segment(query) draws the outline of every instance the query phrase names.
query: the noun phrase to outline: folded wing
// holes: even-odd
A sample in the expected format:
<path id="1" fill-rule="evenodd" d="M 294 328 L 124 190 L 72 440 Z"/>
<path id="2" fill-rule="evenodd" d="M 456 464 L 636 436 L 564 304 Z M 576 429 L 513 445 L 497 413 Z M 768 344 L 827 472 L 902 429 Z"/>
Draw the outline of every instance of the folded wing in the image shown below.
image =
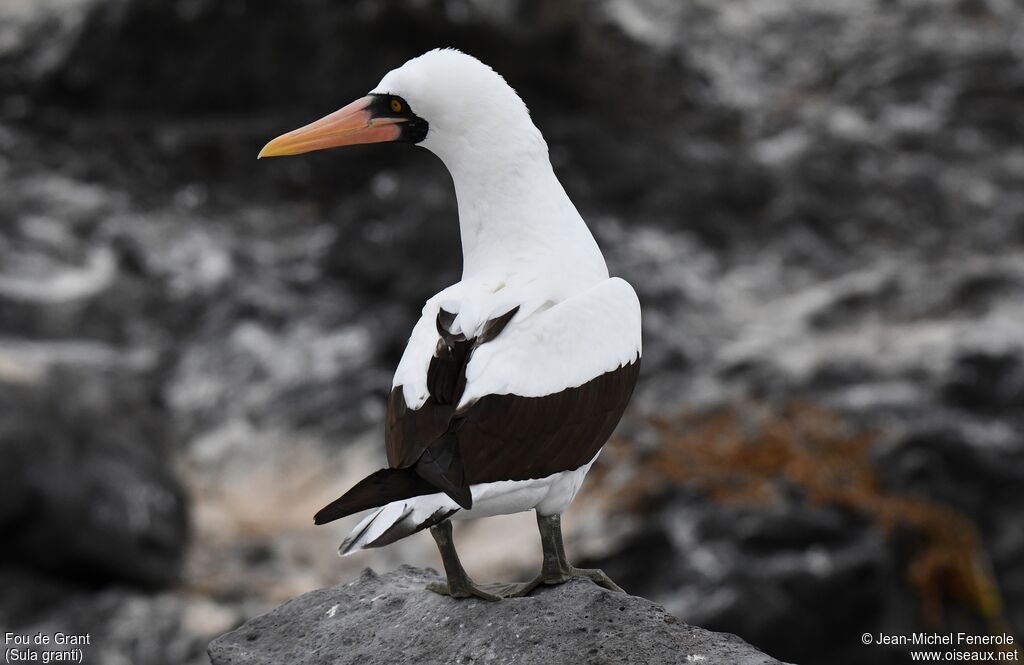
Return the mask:
<path id="1" fill-rule="evenodd" d="M 318 524 L 370 507 L 375 488 L 379 488 L 379 504 L 433 492 L 443 492 L 464 508 L 472 507 L 471 484 L 539 478 L 581 467 L 593 459 L 614 430 L 629 400 L 639 372 L 641 349 L 639 304 L 630 285 L 614 277 L 574 297 L 517 319 L 518 307 L 488 321 L 474 339 L 449 332 L 454 315 L 440 308 L 435 318 L 436 342 L 425 372 L 426 397 L 410 405 L 402 385 L 394 386 L 388 402 L 386 445 L 390 469 L 378 471 L 316 515 Z M 409 345 L 424 348 L 424 321 L 420 322 Z"/>

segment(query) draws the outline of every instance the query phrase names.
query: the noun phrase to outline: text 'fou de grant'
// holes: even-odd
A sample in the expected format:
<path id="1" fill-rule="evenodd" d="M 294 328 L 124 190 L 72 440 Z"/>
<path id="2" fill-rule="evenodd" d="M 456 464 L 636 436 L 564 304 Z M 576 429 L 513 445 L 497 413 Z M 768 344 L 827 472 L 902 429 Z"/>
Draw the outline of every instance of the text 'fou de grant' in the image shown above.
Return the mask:
<path id="1" fill-rule="evenodd" d="M 39 632 L 33 635 L 6 632 L 5 637 L 5 645 L 28 645 L 32 644 L 39 645 L 80 646 L 91 645 L 91 636 L 89 633 L 81 634 L 73 634 L 58 632 L 52 634 Z"/>

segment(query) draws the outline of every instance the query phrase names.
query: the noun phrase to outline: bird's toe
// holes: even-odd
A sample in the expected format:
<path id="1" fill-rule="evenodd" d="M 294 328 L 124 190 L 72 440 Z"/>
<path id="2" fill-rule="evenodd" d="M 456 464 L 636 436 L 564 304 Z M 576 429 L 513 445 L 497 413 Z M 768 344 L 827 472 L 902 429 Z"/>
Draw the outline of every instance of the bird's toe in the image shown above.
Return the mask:
<path id="1" fill-rule="evenodd" d="M 574 579 L 589 579 L 597 585 L 615 592 L 626 593 L 609 576 L 599 569 L 583 569 L 572 567 L 557 574 L 538 575 L 533 581 L 524 584 L 514 585 L 519 587 L 510 595 L 516 597 L 528 596 L 541 586 L 552 586 L 559 585 Z M 503 597 L 510 597 L 508 594 Z"/>
<path id="2" fill-rule="evenodd" d="M 599 569 L 587 569 L 573 568 L 571 577 L 580 577 L 589 579 L 598 585 L 609 590 L 621 593 L 626 592 L 620 587 L 605 573 Z"/>
<path id="3" fill-rule="evenodd" d="M 492 593 L 470 582 L 452 585 L 442 582 L 431 582 L 426 585 L 426 589 L 435 593 L 457 599 L 471 598 L 473 597 L 489 601 L 500 601 L 503 596 Z"/>

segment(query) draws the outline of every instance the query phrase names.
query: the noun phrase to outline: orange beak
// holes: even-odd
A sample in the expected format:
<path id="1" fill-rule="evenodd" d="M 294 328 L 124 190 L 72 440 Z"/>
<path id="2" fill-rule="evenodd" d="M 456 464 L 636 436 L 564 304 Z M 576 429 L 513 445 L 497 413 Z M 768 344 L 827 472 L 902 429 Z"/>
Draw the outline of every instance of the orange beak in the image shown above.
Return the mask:
<path id="1" fill-rule="evenodd" d="M 266 144 L 260 152 L 257 158 L 293 155 L 334 147 L 392 141 L 399 138 L 401 134 L 400 123 L 406 122 L 406 118 L 390 117 L 374 117 L 368 109 L 374 98 L 368 96 L 358 100 L 327 116 L 307 125 L 277 137 Z"/>

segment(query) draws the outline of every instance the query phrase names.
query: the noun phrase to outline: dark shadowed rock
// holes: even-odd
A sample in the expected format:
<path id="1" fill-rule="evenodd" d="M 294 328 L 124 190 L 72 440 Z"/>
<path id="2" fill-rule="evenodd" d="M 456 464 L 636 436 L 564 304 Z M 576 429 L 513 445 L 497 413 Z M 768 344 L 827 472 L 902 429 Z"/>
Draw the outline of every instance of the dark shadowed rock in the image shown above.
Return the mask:
<path id="1" fill-rule="evenodd" d="M 168 591 L 150 593 L 125 586 L 111 586 L 101 589 L 88 585 L 71 584 L 24 568 L 13 567 L 0 563 L 0 588 L 4 589 L 0 610 L 0 624 L 7 631 L 28 635 L 40 633 L 51 635 L 58 630 L 67 634 L 91 634 L 91 643 L 83 649 L 83 663 L 149 665 L 210 665 L 204 650 L 210 638 L 237 624 L 240 619 L 232 609 L 197 594 Z M 29 656 L 24 660 L 42 662 L 53 648 L 51 644 L 30 645 L 35 657 Z"/>
<path id="2" fill-rule="evenodd" d="M 690 663 L 745 665 L 778 663 L 733 635 L 711 632 L 682 623 L 663 608 L 641 598 L 611 592 L 586 581 L 574 581 L 525 598 L 493 603 L 478 600 L 456 601 L 424 590 L 425 583 L 439 577 L 434 571 L 405 567 L 381 576 L 368 569 L 355 581 L 305 594 L 213 641 L 208 649 L 213 665 L 356 663 L 363 665 L 406 662 L 447 664 L 480 662 L 529 664 L 586 663 Z"/>
<path id="3" fill-rule="evenodd" d="M 0 469 L 0 538 L 4 543 L 0 564 L 14 564 L 96 584 L 119 582 L 155 588 L 176 583 L 189 539 L 189 510 L 184 488 L 168 461 L 165 431 L 169 425 L 151 405 L 151 379 L 116 366 L 88 365 L 79 357 L 80 366 L 51 368 L 46 382 L 13 387 L 0 380 L 0 452 L 5 462 Z M 134 415 L 131 419 L 112 416 L 120 410 Z M 104 360 L 88 356 L 95 364 Z"/>

